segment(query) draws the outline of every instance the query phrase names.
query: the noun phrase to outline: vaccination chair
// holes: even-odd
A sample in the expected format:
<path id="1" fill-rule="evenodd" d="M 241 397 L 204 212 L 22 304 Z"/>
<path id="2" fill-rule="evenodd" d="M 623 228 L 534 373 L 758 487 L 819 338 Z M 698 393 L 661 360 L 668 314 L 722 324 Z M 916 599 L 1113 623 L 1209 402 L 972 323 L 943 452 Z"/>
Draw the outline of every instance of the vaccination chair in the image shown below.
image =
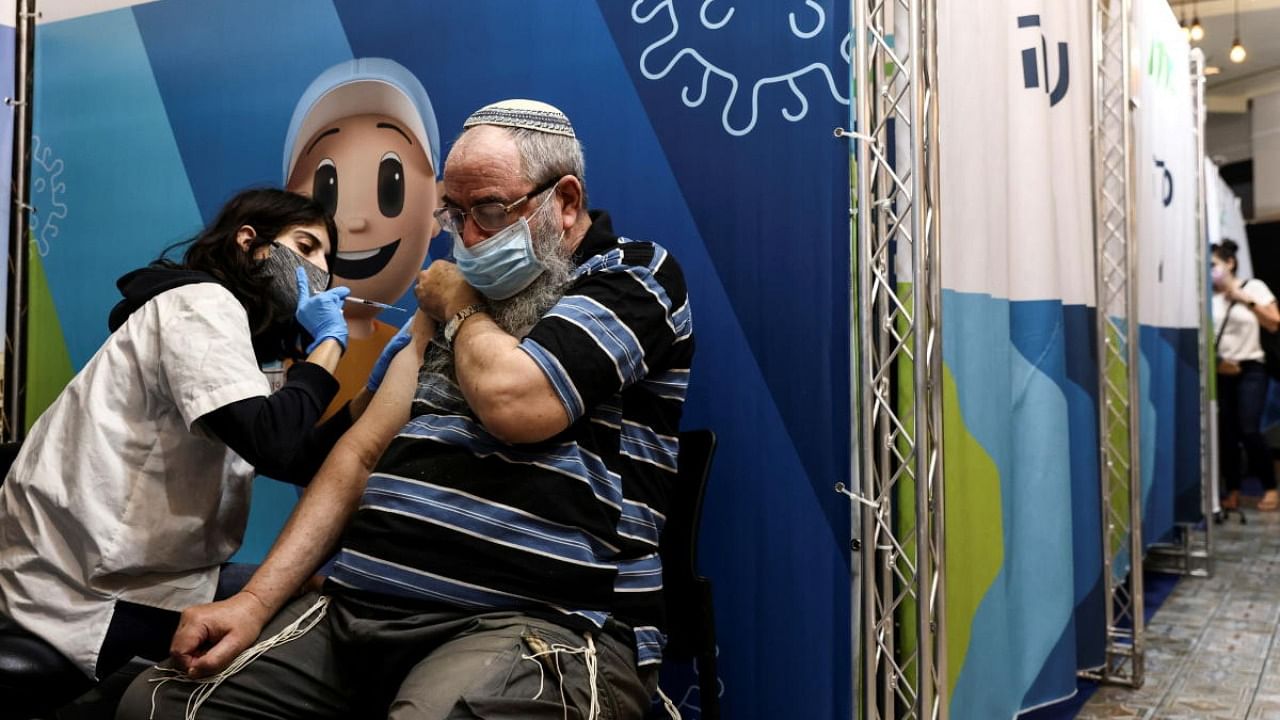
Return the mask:
<path id="1" fill-rule="evenodd" d="M 668 506 L 668 514 L 660 542 L 668 640 L 663 656 L 672 659 L 693 659 L 697 669 L 701 717 L 710 720 L 719 719 L 719 684 L 716 663 L 716 641 L 711 582 L 697 572 L 697 549 L 703 502 L 716 444 L 716 436 L 711 430 L 692 430 L 680 433 L 677 479 Z"/>

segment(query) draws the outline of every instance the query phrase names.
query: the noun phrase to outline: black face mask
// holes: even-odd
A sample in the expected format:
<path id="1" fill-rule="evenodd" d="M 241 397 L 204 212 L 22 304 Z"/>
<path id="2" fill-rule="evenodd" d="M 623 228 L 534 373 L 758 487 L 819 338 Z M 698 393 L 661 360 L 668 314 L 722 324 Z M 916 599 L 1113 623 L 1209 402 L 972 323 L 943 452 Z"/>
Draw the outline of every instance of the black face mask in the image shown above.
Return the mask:
<path id="1" fill-rule="evenodd" d="M 273 242 L 268 256 L 261 261 L 259 266 L 262 273 L 270 277 L 269 296 L 275 313 L 280 316 L 294 317 L 299 301 L 296 273 L 296 268 L 303 268 L 308 279 L 309 291 L 314 294 L 328 290 L 331 283 L 331 274 L 310 262 L 286 246 Z"/>
<path id="2" fill-rule="evenodd" d="M 313 294 L 328 289 L 331 282 L 331 275 L 288 248 L 273 241 L 270 254 L 259 263 L 259 271 L 269 278 L 268 297 L 269 308 L 263 314 L 270 318 L 265 327 L 253 336 L 255 355 L 259 363 L 290 359 L 297 360 L 305 358 L 305 349 L 312 341 L 310 334 L 297 322 L 295 315 L 299 301 L 296 274 L 296 268 L 303 267 L 308 277 L 309 289 Z"/>

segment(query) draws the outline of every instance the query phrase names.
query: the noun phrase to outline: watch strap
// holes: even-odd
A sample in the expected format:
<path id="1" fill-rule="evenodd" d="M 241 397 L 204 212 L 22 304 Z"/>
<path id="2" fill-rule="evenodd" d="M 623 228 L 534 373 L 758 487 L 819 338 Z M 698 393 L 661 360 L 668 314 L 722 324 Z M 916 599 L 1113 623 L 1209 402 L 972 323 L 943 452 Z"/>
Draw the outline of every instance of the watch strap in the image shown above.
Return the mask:
<path id="1" fill-rule="evenodd" d="M 444 330 L 444 338 L 447 344 L 451 347 L 456 336 L 462 325 L 462 323 L 476 313 L 484 311 L 485 307 L 480 304 L 471 304 L 461 309 L 450 318 L 446 324 Z"/>

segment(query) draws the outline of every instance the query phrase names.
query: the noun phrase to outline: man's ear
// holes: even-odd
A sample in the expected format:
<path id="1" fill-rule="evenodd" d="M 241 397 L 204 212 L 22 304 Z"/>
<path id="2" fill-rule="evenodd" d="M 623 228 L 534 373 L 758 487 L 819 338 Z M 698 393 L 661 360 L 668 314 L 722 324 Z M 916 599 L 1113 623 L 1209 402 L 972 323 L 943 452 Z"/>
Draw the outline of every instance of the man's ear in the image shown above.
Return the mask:
<path id="1" fill-rule="evenodd" d="M 567 231 L 575 226 L 581 213 L 586 212 L 583 206 L 583 188 L 581 182 L 576 176 L 568 175 L 556 187 L 555 193 L 560 197 L 562 203 L 562 228 Z"/>
<path id="2" fill-rule="evenodd" d="M 247 225 L 243 225 L 238 230 L 236 236 L 236 240 L 241 249 L 247 252 L 250 244 L 257 236 L 255 229 L 251 226 Z"/>
<path id="3" fill-rule="evenodd" d="M 433 238 L 440 234 L 442 229 L 435 217 L 434 211 L 441 207 L 441 200 L 445 191 L 443 178 L 436 182 L 434 189 L 434 196 L 431 204 L 432 212 L 430 218 L 430 228 L 428 238 Z"/>

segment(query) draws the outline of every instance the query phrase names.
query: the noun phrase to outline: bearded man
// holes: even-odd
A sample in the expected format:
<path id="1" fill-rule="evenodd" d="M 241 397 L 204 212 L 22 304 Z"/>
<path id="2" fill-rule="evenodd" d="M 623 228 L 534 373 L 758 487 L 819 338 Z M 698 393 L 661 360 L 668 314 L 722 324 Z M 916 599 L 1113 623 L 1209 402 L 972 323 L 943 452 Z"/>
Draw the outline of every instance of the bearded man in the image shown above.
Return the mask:
<path id="1" fill-rule="evenodd" d="M 659 539 L 678 453 L 677 433 L 695 340 L 682 270 L 663 247 L 614 236 L 607 214 L 587 211 L 582 150 L 567 116 L 549 104 L 511 99 L 480 109 L 467 120 L 444 168 L 444 196 L 436 220 L 454 236 L 454 262 L 437 261 L 418 279 L 419 308 L 410 345 L 396 358 L 372 403 L 316 476 L 266 562 L 239 596 L 186 611 L 174 640 L 171 666 L 147 672 L 129 690 L 118 717 L 126 718 L 177 717 L 192 708 L 203 718 L 277 717 L 290 718 L 642 718 L 655 691 L 662 647 Z M 322 592 L 290 599 L 336 544 L 339 554 Z"/>

